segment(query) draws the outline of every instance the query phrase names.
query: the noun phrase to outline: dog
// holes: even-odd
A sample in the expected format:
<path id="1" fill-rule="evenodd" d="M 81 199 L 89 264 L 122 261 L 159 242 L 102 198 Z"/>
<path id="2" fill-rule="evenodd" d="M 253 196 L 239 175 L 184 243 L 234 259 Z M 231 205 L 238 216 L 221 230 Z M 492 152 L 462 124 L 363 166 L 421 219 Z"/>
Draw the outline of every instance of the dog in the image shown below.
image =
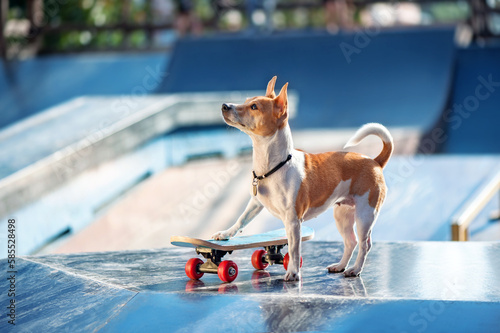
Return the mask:
<path id="1" fill-rule="evenodd" d="M 383 170 L 393 153 L 393 139 L 388 130 L 380 124 L 372 123 L 362 126 L 347 143 L 344 148 L 356 145 L 368 135 L 376 135 L 383 141 L 383 148 L 379 155 L 373 159 L 357 153 L 340 151 L 315 154 L 310 154 L 294 148 L 288 118 L 287 82 L 276 97 L 274 88 L 277 77 L 275 76 L 268 83 L 265 96 L 249 98 L 242 104 L 222 104 L 222 115 L 225 122 L 249 135 L 253 145 L 253 179 L 251 189 L 251 198 L 245 210 L 233 226 L 226 230 L 215 233 L 212 238 L 218 240 L 226 240 L 241 231 L 264 207 L 275 216 L 283 221 L 289 243 L 289 255 L 290 259 L 284 281 L 300 280 L 301 234 L 301 223 L 317 216 L 332 206 L 337 227 L 343 238 L 344 244 L 344 252 L 340 261 L 327 267 L 328 271 L 334 273 L 343 272 L 346 277 L 359 276 L 372 245 L 371 233 L 387 193 Z M 354 266 L 346 268 L 359 241 L 359 250 Z M 354 231 L 355 221 L 358 241 Z"/>

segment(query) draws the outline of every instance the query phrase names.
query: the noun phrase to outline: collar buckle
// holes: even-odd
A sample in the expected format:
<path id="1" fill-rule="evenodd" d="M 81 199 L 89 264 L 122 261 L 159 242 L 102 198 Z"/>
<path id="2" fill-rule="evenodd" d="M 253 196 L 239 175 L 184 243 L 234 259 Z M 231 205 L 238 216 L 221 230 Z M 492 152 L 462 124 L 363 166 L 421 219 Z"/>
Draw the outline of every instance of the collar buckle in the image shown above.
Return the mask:
<path id="1" fill-rule="evenodd" d="M 260 180 L 270 176 L 271 175 L 283 166 L 293 157 L 290 153 L 287 157 L 287 159 L 281 162 L 270 171 L 265 174 L 261 176 L 257 176 L 255 172 L 256 171 L 252 171 L 254 177 L 252 182 L 253 188 L 253 195 L 256 196 L 257 194 L 257 188 Z"/>

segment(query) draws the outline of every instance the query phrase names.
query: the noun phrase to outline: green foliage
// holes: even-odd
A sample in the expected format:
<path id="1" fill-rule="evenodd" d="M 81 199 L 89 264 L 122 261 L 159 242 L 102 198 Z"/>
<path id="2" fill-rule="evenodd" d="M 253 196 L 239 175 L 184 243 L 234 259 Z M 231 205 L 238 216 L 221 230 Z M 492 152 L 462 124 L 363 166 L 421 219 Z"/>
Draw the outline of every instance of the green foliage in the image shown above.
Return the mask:
<path id="1" fill-rule="evenodd" d="M 97 0 L 44 0 L 44 22 L 46 26 L 55 27 L 65 24 L 80 26 L 89 26 L 89 30 L 85 31 L 73 30 L 68 30 L 46 33 L 44 40 L 44 49 L 53 51 L 74 50 L 82 50 L 86 48 L 108 49 L 121 48 L 128 39 L 127 47 L 144 47 L 146 40 L 145 32 L 131 32 L 127 39 L 124 31 L 117 30 L 100 31 L 91 28 L 124 23 L 145 23 L 147 19 L 147 1 L 141 1 Z"/>
<path id="2" fill-rule="evenodd" d="M 455 22 L 460 21 L 464 21 L 470 14 L 468 5 L 464 2 L 450 3 L 452 2 L 445 2 L 441 3 L 437 3 L 428 5 L 428 10 L 432 17 L 435 22 L 444 23 Z"/>
<path id="3" fill-rule="evenodd" d="M 44 5 L 43 26 L 45 30 L 44 34 L 43 49 L 47 51 L 64 51 L 92 49 L 100 49 L 143 48 L 148 47 L 148 39 L 147 32 L 143 30 L 126 31 L 121 29 L 111 30 L 99 29 L 99 27 L 128 23 L 129 24 L 161 23 L 172 22 L 175 13 L 178 0 L 165 0 L 171 2 L 166 11 L 170 8 L 173 12 L 159 14 L 149 7 L 153 2 L 145 0 L 43 0 Z M 279 30 L 288 29 L 324 28 L 325 24 L 325 15 L 321 0 L 317 0 L 317 6 L 312 8 L 298 8 L 276 11 L 273 15 L 274 27 Z M 458 1 L 426 4 L 421 5 L 423 14 L 430 19 L 431 23 L 450 23 L 462 21 L 471 14 L 467 3 Z M 217 25 L 217 29 L 228 30 L 243 29 L 249 25 L 248 19 L 245 12 L 239 14 L 229 7 L 245 4 L 245 0 L 223 0 L 226 6 Z M 200 21 L 205 22 L 212 21 L 216 13 L 215 9 L 214 0 L 193 0 L 193 11 Z M 26 0 L 9 0 L 9 19 L 22 19 L 26 17 Z M 354 21 L 360 24 L 360 13 L 368 8 L 360 6 L 354 12 Z M 295 2 L 295 0 L 277 0 L 281 2 Z M 56 29 L 65 25 L 66 29 Z M 151 16 L 155 16 L 154 22 Z"/>

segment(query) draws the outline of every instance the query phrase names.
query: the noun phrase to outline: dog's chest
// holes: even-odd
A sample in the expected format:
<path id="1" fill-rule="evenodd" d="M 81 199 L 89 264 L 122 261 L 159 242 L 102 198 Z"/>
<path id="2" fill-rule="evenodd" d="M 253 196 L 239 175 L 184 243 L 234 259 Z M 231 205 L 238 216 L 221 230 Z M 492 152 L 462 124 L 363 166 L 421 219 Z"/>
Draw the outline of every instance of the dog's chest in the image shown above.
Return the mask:
<path id="1" fill-rule="evenodd" d="M 286 209 L 287 193 L 281 189 L 266 183 L 267 184 L 260 184 L 258 187 L 258 191 L 257 198 L 272 215 L 281 219 L 285 214 Z"/>
<path id="2" fill-rule="evenodd" d="M 257 190 L 257 198 L 271 214 L 280 219 L 283 220 L 290 215 L 291 210 L 294 211 L 294 200 L 296 196 L 297 186 L 294 181 L 290 182 L 287 178 L 285 174 L 280 174 L 275 177 L 260 181 Z"/>

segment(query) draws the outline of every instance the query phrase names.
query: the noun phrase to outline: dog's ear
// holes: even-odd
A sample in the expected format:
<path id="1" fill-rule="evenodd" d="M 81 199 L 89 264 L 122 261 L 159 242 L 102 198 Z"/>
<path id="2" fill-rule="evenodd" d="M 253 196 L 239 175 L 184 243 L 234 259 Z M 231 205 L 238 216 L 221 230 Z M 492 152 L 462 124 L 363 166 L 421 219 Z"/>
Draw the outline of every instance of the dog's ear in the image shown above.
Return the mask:
<path id="1" fill-rule="evenodd" d="M 276 96 L 274 90 L 275 85 L 277 77 L 278 76 L 274 76 L 269 82 L 267 86 L 266 93 L 266 97 L 273 98 L 277 97 Z"/>
<path id="2" fill-rule="evenodd" d="M 278 96 L 274 98 L 275 108 L 276 109 L 278 113 L 278 117 L 280 117 L 284 115 L 287 111 L 288 106 L 287 93 L 288 81 L 282 88 Z"/>

